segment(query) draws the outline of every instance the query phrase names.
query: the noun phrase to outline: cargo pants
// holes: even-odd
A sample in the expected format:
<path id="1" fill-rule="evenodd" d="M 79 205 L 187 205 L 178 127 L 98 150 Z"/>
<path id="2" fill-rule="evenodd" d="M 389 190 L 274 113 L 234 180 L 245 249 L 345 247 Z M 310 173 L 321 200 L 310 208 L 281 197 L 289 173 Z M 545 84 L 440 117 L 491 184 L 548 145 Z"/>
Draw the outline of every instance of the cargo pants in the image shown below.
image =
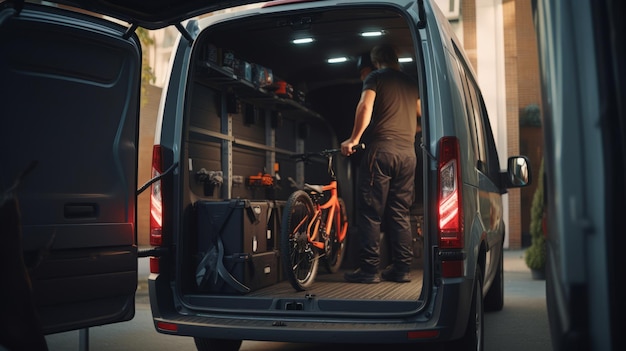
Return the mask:
<path id="1" fill-rule="evenodd" d="M 414 200 L 414 185 L 416 162 L 415 146 L 401 147 L 388 142 L 380 142 L 369 146 L 359 165 L 357 194 L 357 224 L 360 243 L 359 266 L 363 272 L 374 273 L 378 271 L 380 263 L 380 251 L 381 227 L 389 237 L 391 249 L 391 261 L 398 272 L 409 272 L 412 259 L 412 238 L 410 218 L 410 208 Z"/>

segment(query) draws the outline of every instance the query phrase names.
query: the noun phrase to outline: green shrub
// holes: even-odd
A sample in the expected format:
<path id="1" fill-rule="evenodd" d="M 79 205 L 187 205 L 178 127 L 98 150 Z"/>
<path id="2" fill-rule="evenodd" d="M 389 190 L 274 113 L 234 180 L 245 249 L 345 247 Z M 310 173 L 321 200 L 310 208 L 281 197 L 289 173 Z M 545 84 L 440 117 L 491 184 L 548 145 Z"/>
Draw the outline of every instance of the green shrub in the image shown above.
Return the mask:
<path id="1" fill-rule="evenodd" d="M 526 250 L 525 259 L 526 265 L 531 269 L 541 270 L 545 268 L 546 258 L 546 254 L 545 239 L 542 237 L 534 241 L 532 245 Z"/>
<path id="2" fill-rule="evenodd" d="M 519 123 L 521 127 L 541 127 L 542 124 L 540 110 L 539 106 L 536 104 L 529 104 L 522 110 L 520 114 Z"/>

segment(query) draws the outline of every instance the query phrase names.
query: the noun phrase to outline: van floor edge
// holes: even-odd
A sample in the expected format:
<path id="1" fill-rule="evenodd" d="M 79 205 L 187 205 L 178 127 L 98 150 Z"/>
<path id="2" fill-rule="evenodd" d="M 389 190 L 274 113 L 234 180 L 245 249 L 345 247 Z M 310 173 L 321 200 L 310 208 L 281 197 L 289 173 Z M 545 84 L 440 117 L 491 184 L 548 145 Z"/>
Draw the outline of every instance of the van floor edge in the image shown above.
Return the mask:
<path id="1" fill-rule="evenodd" d="M 296 291 L 286 279 L 277 284 L 248 293 L 242 296 L 251 297 L 279 297 L 290 298 L 303 297 L 306 295 L 314 295 L 318 298 L 329 299 L 350 299 L 391 300 L 404 300 L 413 301 L 418 299 L 421 293 L 423 284 L 423 270 L 411 270 L 411 282 L 405 283 L 398 283 L 381 280 L 381 283 L 371 284 L 348 283 L 343 278 L 344 273 L 351 270 L 342 270 L 333 274 L 319 272 L 315 281 L 310 288 L 304 291 Z"/>

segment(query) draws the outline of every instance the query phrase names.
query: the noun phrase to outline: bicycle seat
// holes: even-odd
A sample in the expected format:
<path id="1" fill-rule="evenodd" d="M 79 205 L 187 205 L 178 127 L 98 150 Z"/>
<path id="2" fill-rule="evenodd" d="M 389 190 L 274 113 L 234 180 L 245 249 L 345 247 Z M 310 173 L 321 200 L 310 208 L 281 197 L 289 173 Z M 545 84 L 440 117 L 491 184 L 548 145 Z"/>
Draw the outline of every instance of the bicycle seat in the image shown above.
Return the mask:
<path id="1" fill-rule="evenodd" d="M 323 185 L 313 185 L 306 183 L 304 185 L 304 189 L 307 190 L 313 191 L 321 194 L 322 192 L 323 194 Z"/>

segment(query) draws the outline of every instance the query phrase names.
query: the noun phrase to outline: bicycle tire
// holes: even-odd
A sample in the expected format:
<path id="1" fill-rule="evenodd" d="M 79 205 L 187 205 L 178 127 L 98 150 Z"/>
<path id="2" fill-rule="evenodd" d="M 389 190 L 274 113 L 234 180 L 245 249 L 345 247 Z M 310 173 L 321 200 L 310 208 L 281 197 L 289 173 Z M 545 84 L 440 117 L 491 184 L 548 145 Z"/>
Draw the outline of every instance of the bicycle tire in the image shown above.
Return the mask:
<path id="1" fill-rule="evenodd" d="M 347 211 L 344 200 L 342 198 L 338 198 L 339 210 L 340 228 L 336 228 L 335 221 L 331 226 L 331 230 L 329 234 L 329 239 L 327 243 L 328 247 L 326 250 L 326 254 L 324 257 L 324 266 L 329 273 L 334 273 L 338 272 L 342 264 L 344 257 L 347 240 L 347 235 L 345 236 L 343 241 L 340 243 L 338 237 L 340 229 L 345 227 L 348 223 Z"/>
<path id="2" fill-rule="evenodd" d="M 314 218 L 315 210 L 313 201 L 305 191 L 298 190 L 291 194 L 286 203 L 285 206 L 281 228 L 280 253 L 284 274 L 293 287 L 298 291 L 306 290 L 314 281 L 316 276 L 319 263 L 319 250 L 308 242 L 306 230 L 309 221 Z"/>

